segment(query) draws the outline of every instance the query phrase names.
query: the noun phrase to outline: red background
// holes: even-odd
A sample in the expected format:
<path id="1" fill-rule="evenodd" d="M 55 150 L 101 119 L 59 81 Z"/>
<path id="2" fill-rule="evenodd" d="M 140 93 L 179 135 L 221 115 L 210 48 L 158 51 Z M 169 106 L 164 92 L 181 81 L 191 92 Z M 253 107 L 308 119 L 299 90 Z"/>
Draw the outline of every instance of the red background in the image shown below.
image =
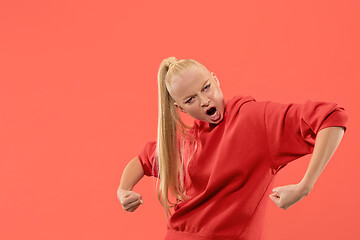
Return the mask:
<path id="1" fill-rule="evenodd" d="M 66 1 L 0 1 L 0 239 L 163 239 L 166 227 L 164 213 L 157 199 L 152 178 L 144 177 L 134 189 L 143 195 L 144 204 L 134 213 L 124 212 L 115 195 L 122 172 L 128 161 L 137 155 L 147 141 L 156 139 L 157 117 L 157 70 L 162 59 L 171 56 L 197 59 L 218 75 L 226 100 L 237 94 L 254 96 L 257 100 L 270 100 L 286 103 L 310 100 L 333 101 L 345 107 L 349 115 L 348 128 L 338 149 L 317 182 L 313 191 L 304 199 L 285 211 L 270 203 L 266 221 L 267 239 L 356 239 L 360 234 L 358 225 L 360 165 L 357 137 L 360 133 L 358 125 L 360 61 L 359 50 L 360 4 L 358 0 L 331 1 L 327 0 L 317 1 L 172 1 Z M 310 159 L 310 154 L 290 164 L 279 173 L 274 186 L 296 183 L 301 180 Z"/>

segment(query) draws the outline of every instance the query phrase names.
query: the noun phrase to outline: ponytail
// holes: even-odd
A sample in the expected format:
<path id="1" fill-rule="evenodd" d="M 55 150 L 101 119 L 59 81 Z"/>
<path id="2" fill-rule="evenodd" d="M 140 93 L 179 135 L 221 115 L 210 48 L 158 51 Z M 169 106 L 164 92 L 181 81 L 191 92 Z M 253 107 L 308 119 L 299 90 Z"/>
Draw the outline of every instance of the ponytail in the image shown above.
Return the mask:
<path id="1" fill-rule="evenodd" d="M 184 172 L 183 161 L 184 145 L 185 139 L 193 136 L 188 134 L 190 128 L 184 124 L 179 115 L 173 99 L 170 94 L 166 86 L 172 76 L 179 74 L 195 63 L 197 62 L 193 60 L 182 60 L 178 61 L 175 57 L 170 57 L 163 60 L 159 67 L 158 76 L 158 89 L 159 97 L 158 101 L 159 108 L 158 123 L 157 146 L 156 150 L 157 152 L 158 169 L 160 184 L 158 188 L 158 197 L 160 202 L 164 208 L 167 220 L 171 214 L 170 209 L 178 204 L 178 203 L 187 199 L 186 190 L 184 184 Z M 169 199 L 169 189 L 173 196 L 177 199 L 176 203 L 172 203 Z M 178 130 L 182 134 L 178 136 Z"/>

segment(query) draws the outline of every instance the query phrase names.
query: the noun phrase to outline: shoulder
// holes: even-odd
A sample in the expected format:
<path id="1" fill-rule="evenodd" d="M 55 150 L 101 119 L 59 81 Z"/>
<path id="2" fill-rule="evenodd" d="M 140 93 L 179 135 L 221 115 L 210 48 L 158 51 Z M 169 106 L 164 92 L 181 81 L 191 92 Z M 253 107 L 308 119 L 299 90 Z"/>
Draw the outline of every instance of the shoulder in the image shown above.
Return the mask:
<path id="1" fill-rule="evenodd" d="M 249 95 L 247 96 L 239 95 L 237 95 L 227 101 L 226 104 L 226 106 L 229 110 L 234 108 L 237 107 L 241 107 L 243 104 L 251 102 L 256 102 L 255 98 Z"/>
<path id="2" fill-rule="evenodd" d="M 150 159 L 154 157 L 156 152 L 157 142 L 155 141 L 148 141 L 144 146 L 139 155 L 139 157 L 141 160 Z"/>
<path id="3" fill-rule="evenodd" d="M 257 113 L 261 113 L 263 110 L 266 104 L 265 102 L 260 102 L 258 101 L 253 97 L 249 95 L 245 96 L 241 95 L 237 95 L 227 101 L 226 103 L 225 110 L 225 114 L 229 116 L 230 117 L 234 117 L 238 115 L 239 113 L 243 114 L 247 113 L 252 114 Z"/>

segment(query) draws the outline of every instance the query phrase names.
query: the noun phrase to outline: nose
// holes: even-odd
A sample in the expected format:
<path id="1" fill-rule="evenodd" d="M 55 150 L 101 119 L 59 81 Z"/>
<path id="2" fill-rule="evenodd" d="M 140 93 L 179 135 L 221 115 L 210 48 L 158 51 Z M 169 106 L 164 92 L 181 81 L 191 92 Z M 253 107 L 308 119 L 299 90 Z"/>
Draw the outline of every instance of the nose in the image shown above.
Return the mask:
<path id="1" fill-rule="evenodd" d="M 201 106 L 204 107 L 209 106 L 210 100 L 206 95 L 199 95 Z"/>

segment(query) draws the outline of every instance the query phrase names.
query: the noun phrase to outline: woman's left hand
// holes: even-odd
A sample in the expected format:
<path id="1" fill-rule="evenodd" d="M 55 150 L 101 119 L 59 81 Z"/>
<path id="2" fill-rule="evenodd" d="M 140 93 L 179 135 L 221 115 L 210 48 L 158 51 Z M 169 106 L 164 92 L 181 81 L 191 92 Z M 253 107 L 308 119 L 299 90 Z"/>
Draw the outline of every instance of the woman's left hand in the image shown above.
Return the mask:
<path id="1" fill-rule="evenodd" d="M 294 185 L 289 185 L 277 187 L 273 189 L 273 193 L 269 195 L 270 199 L 280 208 L 284 209 L 285 210 L 287 209 L 294 204 L 299 201 L 307 195 L 310 191 L 302 185 L 300 184 L 296 184 Z"/>

